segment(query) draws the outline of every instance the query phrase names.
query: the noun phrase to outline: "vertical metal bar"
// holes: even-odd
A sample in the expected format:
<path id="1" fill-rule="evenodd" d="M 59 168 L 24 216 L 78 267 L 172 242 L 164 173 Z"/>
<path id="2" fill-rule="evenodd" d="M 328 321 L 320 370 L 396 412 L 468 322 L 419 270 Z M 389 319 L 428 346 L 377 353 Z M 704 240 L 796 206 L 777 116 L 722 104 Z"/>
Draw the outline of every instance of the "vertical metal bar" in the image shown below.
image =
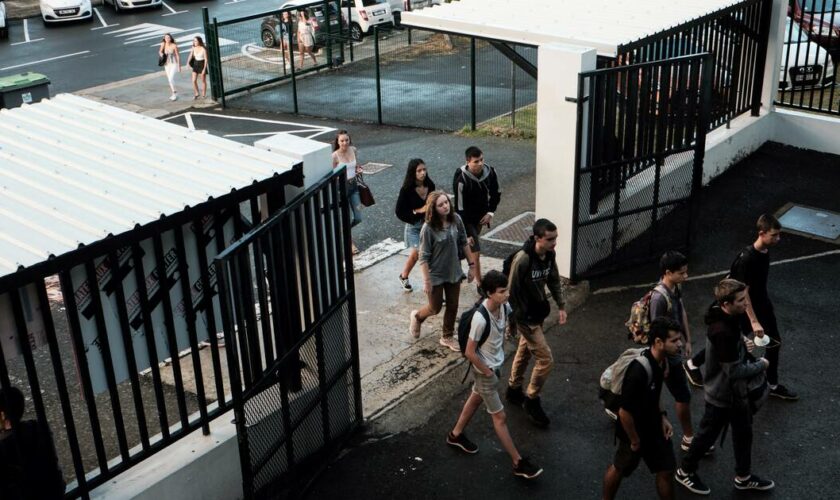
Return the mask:
<path id="1" fill-rule="evenodd" d="M 260 316 L 259 320 L 262 333 L 265 367 L 271 366 L 275 358 L 270 317 L 274 313 L 273 309 L 269 308 L 268 297 L 268 293 L 266 287 L 266 281 L 267 277 L 265 272 L 264 253 L 262 249 L 264 237 L 261 236 L 253 240 L 255 277 L 255 281 L 257 289 L 257 298 L 260 308 Z"/>
<path id="2" fill-rule="evenodd" d="M 315 193 L 303 207 L 311 207 L 305 212 L 311 214 L 313 225 L 307 224 L 307 240 L 309 251 L 310 274 L 316 276 L 315 285 L 318 291 L 320 306 L 318 317 L 320 318 L 331 305 L 328 296 L 329 276 L 327 272 L 326 254 L 323 250 L 324 241 L 316 241 L 315 235 L 324 235 L 321 205 L 324 188 Z M 317 364 L 319 389 L 321 403 L 323 432 L 325 444 L 330 441 L 330 422 L 328 398 L 326 358 L 324 344 L 324 336 L 329 333 L 326 327 L 327 323 L 322 323 L 315 332 L 316 350 L 316 360 Z"/>
<path id="3" fill-rule="evenodd" d="M 304 328 L 303 324 L 304 318 L 301 317 L 301 304 L 306 301 L 304 294 L 300 292 L 299 283 L 306 277 L 297 275 L 296 255 L 302 258 L 302 254 L 297 254 L 295 247 L 292 221 L 294 212 L 288 211 L 280 220 L 276 241 L 280 241 L 282 288 L 287 291 L 284 297 L 286 314 L 284 318 L 288 326 L 284 329 L 287 335 L 287 342 L 289 346 L 295 345 L 299 339 Z M 283 367 L 283 374 L 284 380 L 288 380 L 293 391 L 301 388 L 301 378 L 297 366 L 291 366 L 287 362 Z M 297 360 L 298 352 L 286 355 Z"/>
<path id="4" fill-rule="evenodd" d="M 275 242 L 275 237 L 276 231 L 271 227 L 266 234 L 268 251 L 267 270 L 266 274 L 269 281 L 269 297 L 271 308 L 271 320 L 277 359 L 281 359 L 291 346 L 284 343 L 282 335 L 284 329 L 281 319 L 288 316 L 287 309 L 281 305 L 281 297 L 285 297 L 286 291 L 280 284 L 280 280 L 278 277 L 282 263 L 279 253 L 279 244 Z"/>
<path id="5" fill-rule="evenodd" d="M 337 229 L 334 223 L 333 215 L 335 212 L 335 198 L 333 195 L 333 187 L 331 181 L 324 186 L 322 198 L 321 216 L 324 222 L 324 258 L 327 264 L 327 281 L 329 293 L 328 298 L 330 304 L 336 302 L 339 296 L 338 287 L 339 276 L 338 267 L 336 260 L 336 247 L 335 243 L 338 237 Z"/>
<path id="6" fill-rule="evenodd" d="M 470 124 L 471 130 L 475 131 L 477 126 L 476 111 L 476 48 L 475 37 L 470 37 L 470 102 L 471 106 L 470 111 Z"/>
<path id="7" fill-rule="evenodd" d="M 114 365 L 107 328 L 105 324 L 100 294 L 100 287 L 93 261 L 89 260 L 84 263 L 84 267 L 90 290 L 91 305 L 94 311 L 94 319 L 101 352 L 114 420 L 121 457 L 126 462 L 129 458 L 129 453 L 116 379 L 114 369 Z M 115 270 L 111 269 L 111 279 L 115 278 Z"/>
<path id="8" fill-rule="evenodd" d="M 221 62 L 221 54 L 219 48 L 218 23 L 217 19 L 215 16 L 213 19 L 211 34 L 214 42 L 217 67 L 218 67 L 217 78 L 218 95 L 217 100 L 220 99 L 222 107 L 226 108 L 226 95 L 224 87 L 223 68 Z"/>
<path id="9" fill-rule="evenodd" d="M 161 234 L 157 233 L 152 236 L 158 279 L 158 291 L 161 299 L 160 304 L 162 308 L 169 356 L 174 378 L 176 395 L 181 425 L 181 432 L 186 433 L 188 428 L 188 418 L 186 406 L 186 401 L 177 342 L 170 293 L 170 279 L 167 275 L 167 261 L 163 252 Z"/>
<path id="10" fill-rule="evenodd" d="M 200 269 L 203 304 L 206 319 L 208 342 L 210 346 L 214 380 L 215 384 L 217 405 L 221 409 L 225 408 L 225 397 L 220 359 L 218 349 L 218 340 L 217 336 L 218 328 L 216 324 L 215 311 L 213 297 L 213 287 L 210 281 L 211 272 L 215 276 L 215 267 L 209 267 L 207 256 L 208 235 L 204 230 L 204 223 L 203 219 L 197 219 L 193 223 L 196 228 L 197 256 L 198 264 Z M 220 212 L 212 214 L 212 220 L 214 231 L 219 231 L 222 226 L 219 220 Z"/>
<path id="11" fill-rule="evenodd" d="M 328 67 L 333 68 L 332 42 L 333 37 L 332 32 L 330 14 L 330 8 L 331 4 L 329 0 L 324 0 L 322 6 L 324 15 L 322 16 L 326 22 L 326 56 L 328 60 Z"/>
<path id="12" fill-rule="evenodd" d="M 173 229 L 178 270 L 180 277 L 182 301 L 184 308 L 184 317 L 186 324 L 191 356 L 193 364 L 193 372 L 199 409 L 200 419 L 203 435 L 210 435 L 209 422 L 207 411 L 207 403 L 205 395 L 204 382 L 196 330 L 196 315 L 193 302 L 192 286 L 186 259 L 185 243 L 182 226 L 177 224 Z"/>
<path id="13" fill-rule="evenodd" d="M 245 318 L 245 314 L 244 310 L 247 306 L 247 300 L 243 299 L 242 280 L 240 269 L 240 262 L 241 258 L 238 251 L 231 255 L 230 259 L 227 263 L 230 271 L 230 289 L 232 294 L 233 304 L 233 315 L 236 326 L 234 342 L 238 342 L 238 347 L 240 352 L 242 367 L 242 374 L 245 390 L 250 389 L 253 385 L 251 362 L 251 354 L 247 345 L 248 327 Z"/>
<path id="14" fill-rule="evenodd" d="M 69 270 L 64 270 L 59 275 L 62 293 L 65 303 L 65 312 L 67 317 L 69 330 L 78 365 L 83 394 L 87 408 L 97 460 L 101 473 L 107 473 L 109 469 L 95 400 L 95 395 L 92 390 L 90 373 L 78 315 L 79 313 L 75 297 L 75 291 Z"/>
<path id="15" fill-rule="evenodd" d="M 72 458 L 75 475 L 79 490 L 83 492 L 83 496 L 87 497 L 87 482 L 81 455 L 78 438 L 68 393 L 60 351 L 58 345 L 55 327 L 43 278 L 38 280 L 34 283 L 37 296 L 39 307 L 42 312 L 42 318 L 56 382 L 56 389 L 62 409 L 63 421 Z M 3 355 L 0 351 L 0 365 L 4 364 Z"/>
<path id="16" fill-rule="evenodd" d="M 761 93 L 764 81 L 764 72 L 770 32 L 770 25 L 772 9 L 772 0 L 762 0 L 762 7 L 759 28 L 759 41 L 758 50 L 756 55 L 754 83 L 752 93 L 752 97 L 751 116 L 758 116 L 761 105 Z"/>
<path id="17" fill-rule="evenodd" d="M 289 48 L 290 69 L 293 103 L 293 110 L 294 114 L 299 114 L 299 108 L 297 90 L 297 79 L 294 53 L 292 49 L 292 30 L 290 26 L 287 32 L 287 45 Z"/>
<path id="18" fill-rule="evenodd" d="M 583 174 L 581 171 L 583 167 L 582 162 L 583 155 L 582 150 L 584 146 L 583 135 L 584 107 L 586 104 L 584 100 L 584 88 L 587 77 L 583 74 L 579 74 L 578 79 L 576 109 L 577 116 L 576 123 L 576 138 L 574 168 L 575 172 L 573 194 L 573 207 L 572 214 L 573 218 L 572 227 L 571 250 L 571 261 L 570 278 L 573 282 L 577 282 L 579 275 L 577 266 L 578 244 L 578 235 L 580 218 L 578 214 L 579 209 L 580 189 L 580 179 Z"/>
<path id="19" fill-rule="evenodd" d="M 124 347 L 126 356 L 127 367 L 132 393 L 134 408 L 136 414 L 141 443 L 144 450 L 149 449 L 149 440 L 144 408 L 132 336 L 132 329 L 129 323 L 123 283 L 124 277 L 120 269 L 120 256 L 130 252 L 130 248 L 123 248 L 120 255 L 115 251 L 108 252 L 107 262 L 111 270 L 111 287 L 114 291 L 114 299 Z"/>
<path id="20" fill-rule="evenodd" d="M 293 240 L 296 246 L 297 266 L 296 266 L 300 281 L 301 303 L 303 311 L 303 328 L 296 333 L 300 335 L 308 331 L 311 325 L 316 321 L 318 308 L 318 298 L 313 296 L 312 287 L 312 283 L 315 278 L 314 273 L 310 274 L 308 265 L 312 259 L 311 249 L 307 248 L 306 239 L 306 217 L 302 212 L 306 205 L 304 204 L 294 209 L 290 218 L 293 224 Z"/>
<path id="21" fill-rule="evenodd" d="M 348 32 L 347 41 L 349 47 L 350 57 L 350 61 L 353 62 L 354 60 L 354 54 L 352 34 L 352 25 L 351 6 L 351 2 L 348 1 L 346 15 Z"/>
<path id="22" fill-rule="evenodd" d="M 381 65 L 379 39 L 379 26 L 373 26 L 374 36 L 374 48 L 375 70 L 375 86 L 376 92 L 377 114 L 377 123 L 381 125 L 383 123 L 382 118 L 382 107 L 381 84 Z"/>
<path id="23" fill-rule="evenodd" d="M 697 213 L 699 209 L 702 184 L 706 137 L 709 121 L 711 94 L 711 84 L 709 67 L 711 58 L 707 55 L 703 58 L 701 69 L 700 104 L 696 128 L 696 136 L 693 167 L 692 174 L 691 195 L 689 202 L 689 212 L 688 231 L 686 231 L 686 248 L 691 248 L 691 236 L 694 232 L 694 223 L 697 219 Z"/>
<path id="24" fill-rule="evenodd" d="M 135 271 L 135 278 L 139 303 L 139 311 L 138 315 L 142 321 L 143 334 L 146 344 L 156 401 L 156 405 L 160 426 L 160 431 L 165 442 L 170 437 L 168 418 L 163 391 L 154 329 L 151 322 L 152 307 L 150 306 L 143 262 L 142 258 L 144 253 L 139 244 L 135 241 L 131 246 L 132 258 Z"/>
<path id="25" fill-rule="evenodd" d="M 211 97 L 215 100 L 219 98 L 219 94 L 216 79 L 216 74 L 219 70 L 218 61 L 214 45 L 215 41 L 211 35 L 209 16 L 209 11 L 207 7 L 202 7 L 202 26 L 207 39 L 208 64 L 208 68 L 211 91 Z"/>
<path id="26" fill-rule="evenodd" d="M 46 424 L 47 420 L 37 370 L 35 364 L 24 312 L 21 297 L 21 293 L 27 293 L 25 287 L 11 289 L 8 293 L 11 302 L 13 319 L 15 324 L 16 335 L 21 353 L 23 357 L 29 383 L 33 404 L 38 421 Z M 45 311 L 41 311 L 42 316 L 50 313 L 49 308 Z"/>
<path id="27" fill-rule="evenodd" d="M 335 273 L 337 282 L 336 289 L 336 298 L 343 297 L 347 290 L 346 277 L 347 270 L 344 267 L 344 248 L 343 243 L 344 241 L 342 219 L 341 221 L 342 211 L 340 202 L 341 192 L 341 185 L 344 181 L 339 177 L 333 177 L 330 182 L 330 191 L 331 199 L 330 210 L 332 222 L 331 233 L 334 237 L 332 241 L 333 254 L 332 256 L 335 260 Z"/>

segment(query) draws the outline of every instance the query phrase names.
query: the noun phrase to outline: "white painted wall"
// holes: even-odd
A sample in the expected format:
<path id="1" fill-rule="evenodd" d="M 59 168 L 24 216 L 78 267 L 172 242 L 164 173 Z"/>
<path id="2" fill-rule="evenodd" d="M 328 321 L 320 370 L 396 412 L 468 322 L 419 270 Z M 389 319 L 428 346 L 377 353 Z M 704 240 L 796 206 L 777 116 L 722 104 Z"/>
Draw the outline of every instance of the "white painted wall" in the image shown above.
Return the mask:
<path id="1" fill-rule="evenodd" d="M 572 265 L 571 241 L 574 224 L 574 184 L 577 173 L 577 167 L 574 162 L 575 158 L 577 116 L 577 103 L 565 101 L 567 97 L 576 98 L 578 93 L 578 73 L 596 69 L 596 51 L 591 48 L 568 45 L 550 44 L 540 46 L 538 50 L 539 69 L 537 111 L 536 182 L 536 217 L 549 219 L 558 226 L 557 264 L 561 275 L 570 276 Z"/>
<path id="2" fill-rule="evenodd" d="M 831 154 L 840 155 L 840 118 L 803 112 L 777 107 L 774 112 L 773 131 L 773 141 L 801 148 L 813 150 Z M 837 167 L 840 168 L 840 162 L 837 162 Z"/>
<path id="3" fill-rule="evenodd" d="M 331 146 L 326 143 L 285 133 L 280 133 L 254 142 L 256 148 L 272 152 L 297 162 L 303 162 L 304 185 L 302 189 L 292 186 L 286 186 L 287 200 L 290 200 L 332 172 Z"/>

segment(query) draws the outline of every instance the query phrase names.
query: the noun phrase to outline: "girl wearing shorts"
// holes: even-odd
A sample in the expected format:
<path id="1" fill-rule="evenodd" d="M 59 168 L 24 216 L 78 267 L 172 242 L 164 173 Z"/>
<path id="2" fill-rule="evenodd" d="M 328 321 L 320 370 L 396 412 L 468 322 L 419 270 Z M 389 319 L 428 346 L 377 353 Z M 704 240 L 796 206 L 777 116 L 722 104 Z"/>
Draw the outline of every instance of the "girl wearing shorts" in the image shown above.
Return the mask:
<path id="1" fill-rule="evenodd" d="M 194 91 L 194 99 L 198 99 L 199 93 L 198 81 L 200 77 L 202 85 L 201 97 L 206 98 L 207 83 L 206 79 L 207 71 L 207 52 L 203 40 L 201 36 L 195 36 L 193 40 L 193 45 L 187 63 L 192 69 L 192 83 Z"/>
<path id="2" fill-rule="evenodd" d="M 317 65 L 317 60 L 313 52 L 313 48 L 315 44 L 314 31 L 309 21 L 309 14 L 304 10 L 299 11 L 299 20 L 297 28 L 300 59 L 300 66 L 303 67 L 305 58 L 305 54 L 307 54 L 312 58 L 314 65 Z"/>
<path id="3" fill-rule="evenodd" d="M 420 232 L 424 222 L 426 208 L 425 207 L 428 194 L 435 190 L 435 185 L 428 175 L 426 165 L 422 159 L 416 158 L 409 161 L 405 177 L 397 199 L 395 212 L 399 220 L 405 223 L 404 238 L 406 248 L 411 250 L 403 270 L 399 276 L 399 280 L 404 290 L 409 292 L 413 289 L 409 279 L 409 275 L 418 260 L 418 248 L 420 240 Z"/>

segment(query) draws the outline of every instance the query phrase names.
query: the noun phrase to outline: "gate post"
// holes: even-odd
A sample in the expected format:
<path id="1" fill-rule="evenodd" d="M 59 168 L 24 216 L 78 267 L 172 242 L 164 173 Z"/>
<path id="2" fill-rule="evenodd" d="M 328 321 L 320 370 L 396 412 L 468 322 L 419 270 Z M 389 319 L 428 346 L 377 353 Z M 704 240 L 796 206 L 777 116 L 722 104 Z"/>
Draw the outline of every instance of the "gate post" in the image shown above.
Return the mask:
<path id="1" fill-rule="evenodd" d="M 377 124 L 383 125 L 382 116 L 381 80 L 380 69 L 381 64 L 379 40 L 379 29 L 376 25 L 373 27 L 374 33 L 374 45 L 375 67 L 375 83 L 376 93 L 377 115 Z"/>
<path id="2" fill-rule="evenodd" d="M 756 61 L 760 64 L 756 64 L 752 93 L 751 116 L 758 116 L 762 101 L 762 92 L 765 75 L 765 71 L 768 60 L 768 46 L 771 40 L 775 40 L 775 37 L 771 36 L 771 21 L 774 8 L 774 3 L 779 3 L 772 0 L 763 0 L 761 6 L 761 15 L 759 25 L 759 43 L 756 57 Z M 773 66 L 774 70 L 777 71 L 778 61 Z M 772 105 L 772 98 L 767 104 Z"/>
<path id="3" fill-rule="evenodd" d="M 475 131 L 477 126 L 476 115 L 476 50 L 475 37 L 470 37 L 470 88 L 471 92 L 470 97 L 471 106 L 470 119 L 470 127 L 472 131 Z"/>

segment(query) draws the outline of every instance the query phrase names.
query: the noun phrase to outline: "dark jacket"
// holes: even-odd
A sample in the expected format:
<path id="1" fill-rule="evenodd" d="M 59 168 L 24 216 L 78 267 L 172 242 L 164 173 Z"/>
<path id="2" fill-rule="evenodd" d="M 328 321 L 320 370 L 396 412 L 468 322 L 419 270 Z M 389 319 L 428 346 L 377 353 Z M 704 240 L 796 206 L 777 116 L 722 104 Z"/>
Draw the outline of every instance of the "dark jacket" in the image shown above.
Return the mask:
<path id="1" fill-rule="evenodd" d="M 417 193 L 415 188 L 413 186 L 406 188 L 401 188 L 397 200 L 395 210 L 395 215 L 403 222 L 409 224 L 415 224 L 424 220 L 425 214 L 414 214 L 413 210 L 421 208 L 425 205 L 426 201 L 421 198 Z M 435 184 L 431 180 L 427 178 L 425 184 L 428 189 L 429 193 L 435 190 Z"/>
<path id="2" fill-rule="evenodd" d="M 510 297 L 509 301 L 514 311 L 514 317 L 517 322 L 529 325 L 540 325 L 550 312 L 550 306 L 545 289 L 546 285 L 559 308 L 564 308 L 561 283 L 555 260 L 555 253 L 551 251 L 547 252 L 544 259 L 540 259 L 535 250 L 535 242 L 532 236 L 523 245 L 522 249 L 515 255 L 511 264 L 509 280 Z"/>
<path id="3" fill-rule="evenodd" d="M 745 388 L 748 380 L 762 373 L 765 368 L 763 363 L 754 359 L 748 352 L 742 338 L 739 317 L 727 314 L 715 303 L 709 309 L 704 320 L 708 327 L 707 333 L 704 384 L 705 399 L 709 403 L 720 408 L 747 407 L 748 403 L 745 390 L 739 388 Z"/>
<path id="4" fill-rule="evenodd" d="M 475 177 L 468 169 L 465 164 L 456 170 L 453 180 L 453 189 L 455 210 L 466 224 L 477 224 L 483 216 L 489 212 L 495 212 L 500 201 L 501 195 L 497 174 L 491 166 L 485 164 L 480 178 Z"/>
<path id="5" fill-rule="evenodd" d="M 60 469 L 53 439 L 49 428 L 34 421 L 30 420 L 18 423 L 13 430 L 0 434 L 0 484 L 2 488 L 0 496 L 4 500 L 31 499 L 46 500 L 63 498 L 65 483 Z"/>

